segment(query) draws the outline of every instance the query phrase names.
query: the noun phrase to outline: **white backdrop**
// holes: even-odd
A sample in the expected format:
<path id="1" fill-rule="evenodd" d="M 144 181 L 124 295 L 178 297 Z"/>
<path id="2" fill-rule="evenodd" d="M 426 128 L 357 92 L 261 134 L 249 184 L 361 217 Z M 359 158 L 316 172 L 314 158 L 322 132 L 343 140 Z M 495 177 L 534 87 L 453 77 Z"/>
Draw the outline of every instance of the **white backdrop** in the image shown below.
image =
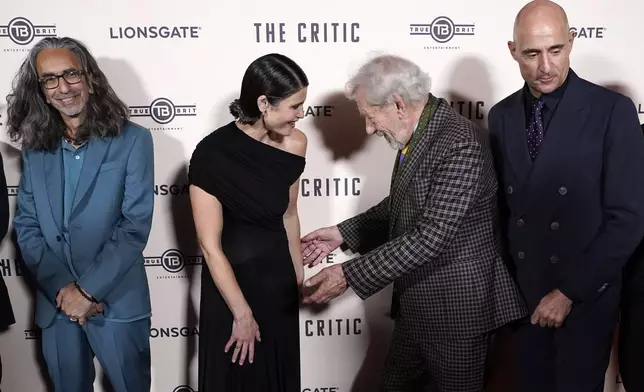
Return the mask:
<path id="1" fill-rule="evenodd" d="M 6 119 L 5 99 L 16 71 L 33 43 L 44 35 L 74 36 L 87 44 L 118 94 L 131 106 L 132 120 L 152 129 L 155 146 L 156 180 L 153 230 L 146 251 L 153 310 L 151 335 L 153 392 L 191 392 L 196 388 L 198 325 L 199 274 L 202 262 L 195 241 L 186 188 L 186 164 L 197 142 L 214 129 L 232 120 L 226 106 L 238 93 L 244 71 L 253 59 L 270 52 L 282 52 L 301 65 L 310 78 L 307 115 L 297 126 L 308 135 L 309 145 L 306 168 L 303 175 L 299 206 L 303 234 L 321 226 L 332 224 L 367 209 L 387 194 L 394 154 L 384 141 L 365 137 L 364 127 L 352 103 L 343 98 L 342 89 L 351 71 L 374 50 L 406 56 L 420 65 L 432 76 L 434 94 L 447 99 L 465 115 L 485 127 L 490 106 L 522 86 L 522 78 L 506 47 L 516 12 L 525 4 L 525 0 L 466 0 L 438 1 L 402 0 L 384 3 L 362 0 L 307 3 L 293 0 L 268 1 L 146 0 L 113 0 L 108 2 L 23 0 L 2 2 L 0 17 L 0 122 Z M 368 373 L 380 372 L 392 326 L 387 317 L 391 292 L 387 290 L 362 303 L 351 291 L 324 310 L 301 310 L 302 392 L 374 391 L 377 377 Z M 572 54 L 572 67 L 581 77 L 619 90 L 631 97 L 642 113 L 643 75 L 640 71 L 643 58 L 630 48 L 642 41 L 641 19 L 644 3 L 636 0 L 561 0 L 578 35 Z M 0 269 L 9 288 L 18 323 L 0 337 L 0 350 L 4 362 L 3 392 L 46 391 L 39 364 L 38 333 L 32 322 L 32 297 L 17 267 L 12 240 L 7 235 L 0 249 Z M 16 194 L 20 167 L 19 151 L 9 144 L 2 131 L 2 149 L 10 194 Z M 614 365 L 608 373 L 606 391 L 620 391 Z M 340 252 L 327 259 L 325 265 L 343 262 L 348 256 Z M 502 380 L 510 370 L 499 365 L 497 374 Z M 96 391 L 103 391 L 98 373 Z M 503 391 L 504 380 L 492 390 Z M 416 33 L 431 30 L 434 36 Z M 318 269 L 307 270 L 308 277 Z"/>

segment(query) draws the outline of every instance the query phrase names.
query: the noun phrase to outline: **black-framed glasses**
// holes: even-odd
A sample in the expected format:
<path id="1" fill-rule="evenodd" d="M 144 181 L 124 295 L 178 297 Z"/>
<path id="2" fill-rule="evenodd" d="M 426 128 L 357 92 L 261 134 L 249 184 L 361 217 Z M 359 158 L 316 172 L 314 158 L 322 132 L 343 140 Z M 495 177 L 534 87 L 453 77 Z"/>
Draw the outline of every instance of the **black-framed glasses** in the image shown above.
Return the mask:
<path id="1" fill-rule="evenodd" d="M 52 75 L 45 76 L 39 79 L 40 84 L 47 89 L 56 89 L 59 85 L 59 80 L 61 77 L 70 85 L 79 83 L 82 79 L 82 75 L 85 73 L 81 70 L 68 70 L 60 74 Z"/>

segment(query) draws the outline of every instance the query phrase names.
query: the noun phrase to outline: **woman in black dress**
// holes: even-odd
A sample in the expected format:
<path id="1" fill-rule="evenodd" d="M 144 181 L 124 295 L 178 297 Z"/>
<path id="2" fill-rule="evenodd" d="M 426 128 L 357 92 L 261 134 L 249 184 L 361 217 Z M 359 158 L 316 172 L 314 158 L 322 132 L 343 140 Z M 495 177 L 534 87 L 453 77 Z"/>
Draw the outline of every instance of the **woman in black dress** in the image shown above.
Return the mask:
<path id="1" fill-rule="evenodd" d="M 300 246 L 300 231 L 297 203 L 299 177 L 305 166 L 306 137 L 294 124 L 304 116 L 303 107 L 307 92 L 308 80 L 301 68 L 289 58 L 278 54 L 269 54 L 259 58 L 250 65 L 243 78 L 240 97 L 230 104 L 230 111 L 236 120 L 216 130 L 200 141 L 192 155 L 189 168 L 190 196 L 197 233 L 206 264 L 202 270 L 201 287 L 199 353 L 199 392 L 300 392 L 299 287 L 303 278 L 303 267 Z"/>

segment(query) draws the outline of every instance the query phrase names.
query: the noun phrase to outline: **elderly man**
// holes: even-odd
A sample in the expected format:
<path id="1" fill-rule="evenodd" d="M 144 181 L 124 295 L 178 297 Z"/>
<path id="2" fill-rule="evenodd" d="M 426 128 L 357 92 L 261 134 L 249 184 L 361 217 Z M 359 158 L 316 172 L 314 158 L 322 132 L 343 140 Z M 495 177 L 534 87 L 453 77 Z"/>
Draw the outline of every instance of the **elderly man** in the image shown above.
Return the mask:
<path id="1" fill-rule="evenodd" d="M 129 110 L 111 88 L 107 79 L 85 46 L 72 38 L 48 37 L 37 43 L 19 69 L 8 103 L 8 131 L 11 138 L 23 147 L 23 167 L 14 222 L 18 243 L 25 263 L 37 284 L 35 321 L 42 330 L 43 354 L 56 392 L 85 392 L 93 390 L 95 355 L 116 392 L 144 392 L 150 390 L 151 379 L 149 337 L 151 306 L 143 256 L 151 226 L 153 207 L 154 162 L 152 137 L 148 130 L 128 121 Z"/>
<path id="2" fill-rule="evenodd" d="M 494 106 L 490 111 L 489 124 L 500 183 L 504 231 L 517 274 L 517 279 L 531 316 L 515 333 L 520 391 L 585 392 L 601 392 L 609 360 L 613 332 L 618 317 L 622 268 L 644 235 L 644 141 L 633 102 L 628 98 L 582 79 L 570 69 L 569 60 L 574 37 L 570 31 L 565 11 L 553 2 L 541 0 L 528 3 L 517 15 L 514 27 L 514 40 L 508 43 L 511 55 L 518 64 L 525 83 L 523 87 Z"/>
<path id="3" fill-rule="evenodd" d="M 497 231 L 496 179 L 488 144 L 475 125 L 455 112 L 446 101 L 430 94 L 430 80 L 416 64 L 399 57 L 381 56 L 363 65 L 347 85 L 348 97 L 355 100 L 361 114 L 365 117 L 367 133 L 383 136 L 397 152 L 390 195 L 369 210 L 336 226 L 319 229 L 301 238 L 305 264 L 315 265 L 341 244 L 362 255 L 342 264 L 326 268 L 305 282 L 306 286 L 320 286 L 304 302 L 323 303 L 341 294 L 349 286 L 364 300 L 394 281 L 394 293 L 392 315 L 395 319 L 395 330 L 382 384 L 382 391 L 401 391 L 431 383 L 442 392 L 481 392 L 484 382 L 484 372 L 490 332 L 503 325 L 526 315 L 520 295 L 499 253 Z"/>

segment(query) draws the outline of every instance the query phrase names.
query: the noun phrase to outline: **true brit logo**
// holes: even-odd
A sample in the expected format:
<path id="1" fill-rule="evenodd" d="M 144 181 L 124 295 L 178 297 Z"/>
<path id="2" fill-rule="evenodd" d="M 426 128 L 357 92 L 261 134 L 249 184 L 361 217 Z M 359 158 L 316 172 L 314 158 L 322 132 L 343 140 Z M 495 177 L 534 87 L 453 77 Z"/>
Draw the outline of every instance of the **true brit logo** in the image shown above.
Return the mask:
<path id="1" fill-rule="evenodd" d="M 428 24 L 410 24 L 409 26 L 411 36 L 429 36 L 436 42 L 440 44 L 445 44 L 451 41 L 456 36 L 471 36 L 475 34 L 475 24 L 455 24 L 448 16 L 439 16 L 430 23 Z"/>
<path id="2" fill-rule="evenodd" d="M 38 24 L 34 24 L 26 18 L 22 17 L 16 17 L 11 19 L 7 25 L 0 25 L 0 37 L 8 37 L 13 42 L 18 45 L 28 45 L 37 37 L 57 37 L 57 27 L 53 24 L 42 25 Z"/>
<path id="3" fill-rule="evenodd" d="M 175 105 L 169 98 L 161 97 L 152 101 L 151 105 L 145 106 L 130 106 L 129 108 L 131 117 L 151 117 L 157 124 L 164 125 L 171 123 L 177 116 L 196 116 L 196 105 Z"/>
<path id="4" fill-rule="evenodd" d="M 41 339 L 42 334 L 40 329 L 28 329 L 24 330 L 25 339 L 28 340 L 34 340 Z"/>
<path id="5" fill-rule="evenodd" d="M 176 274 L 182 271 L 186 266 L 197 265 L 201 265 L 203 261 L 203 256 L 184 256 L 182 252 L 176 249 L 168 249 L 161 256 L 145 257 L 145 267 L 156 267 L 160 266 L 168 272 L 172 274 Z"/>

